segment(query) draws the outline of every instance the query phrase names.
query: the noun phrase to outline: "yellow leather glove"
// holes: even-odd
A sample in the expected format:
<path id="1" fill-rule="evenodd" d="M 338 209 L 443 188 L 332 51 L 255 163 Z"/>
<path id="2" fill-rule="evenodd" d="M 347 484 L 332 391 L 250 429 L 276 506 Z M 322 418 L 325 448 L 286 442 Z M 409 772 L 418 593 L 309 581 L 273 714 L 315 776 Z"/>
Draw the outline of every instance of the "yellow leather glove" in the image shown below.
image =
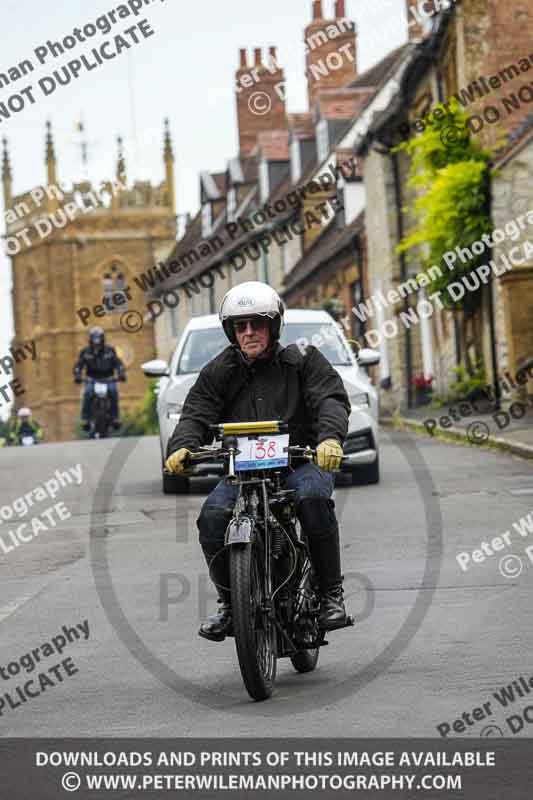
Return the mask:
<path id="1" fill-rule="evenodd" d="M 343 450 L 338 440 L 332 438 L 322 441 L 317 448 L 317 462 L 319 467 L 324 470 L 332 472 L 340 470 L 341 461 L 343 454 Z"/>
<path id="2" fill-rule="evenodd" d="M 184 473 L 187 471 L 184 463 L 187 458 L 192 452 L 185 448 L 181 448 L 169 456 L 165 464 L 165 468 L 169 473 L 176 474 Z"/>

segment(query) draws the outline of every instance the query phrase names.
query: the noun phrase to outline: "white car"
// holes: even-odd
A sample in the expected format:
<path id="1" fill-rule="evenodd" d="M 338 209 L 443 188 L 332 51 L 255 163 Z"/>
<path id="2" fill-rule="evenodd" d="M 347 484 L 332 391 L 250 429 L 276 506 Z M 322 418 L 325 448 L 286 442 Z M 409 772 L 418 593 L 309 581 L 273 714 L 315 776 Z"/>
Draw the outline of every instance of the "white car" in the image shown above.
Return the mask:
<path id="1" fill-rule="evenodd" d="M 317 347 L 327 357 L 342 379 L 352 406 L 344 449 L 345 459 L 341 470 L 351 473 L 353 484 L 377 483 L 379 479 L 378 424 L 378 395 L 363 368 L 379 363 L 380 353 L 369 349 L 360 349 L 356 357 L 340 327 L 327 312 L 318 310 L 302 310 L 290 309 L 285 312 L 285 321 L 280 342 L 283 346 L 295 342 L 303 351 L 309 344 Z M 187 324 L 169 364 L 161 360 L 151 361 L 141 365 L 146 377 L 159 377 L 157 409 L 159 420 L 162 467 L 164 465 L 168 442 L 179 420 L 185 399 L 201 369 L 227 346 L 228 342 L 217 315 L 194 316 Z M 189 492 L 190 478 L 163 474 L 163 490 L 165 494 Z M 195 464 L 194 475 L 223 474 L 223 464 Z"/>

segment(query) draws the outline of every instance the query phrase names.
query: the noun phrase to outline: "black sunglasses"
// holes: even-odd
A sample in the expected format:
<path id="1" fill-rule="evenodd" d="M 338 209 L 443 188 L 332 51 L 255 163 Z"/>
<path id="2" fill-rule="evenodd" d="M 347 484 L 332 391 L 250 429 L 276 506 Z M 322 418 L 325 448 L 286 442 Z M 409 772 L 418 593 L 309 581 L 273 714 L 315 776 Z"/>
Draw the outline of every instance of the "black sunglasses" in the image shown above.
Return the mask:
<path id="1" fill-rule="evenodd" d="M 243 320 L 238 320 L 234 322 L 234 328 L 237 333 L 242 333 L 246 331 L 248 327 L 248 324 L 250 324 L 253 331 L 258 331 L 262 329 L 266 326 L 266 319 L 259 317 Z"/>

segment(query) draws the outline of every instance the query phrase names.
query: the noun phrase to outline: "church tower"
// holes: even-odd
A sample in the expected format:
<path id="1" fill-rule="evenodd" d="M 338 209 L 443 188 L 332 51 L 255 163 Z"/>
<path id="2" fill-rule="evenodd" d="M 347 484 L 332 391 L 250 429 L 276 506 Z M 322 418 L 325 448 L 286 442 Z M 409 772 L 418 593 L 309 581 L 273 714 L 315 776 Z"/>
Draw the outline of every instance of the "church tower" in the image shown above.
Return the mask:
<path id="1" fill-rule="evenodd" d="M 136 311 L 145 318 L 148 298 L 135 287 L 133 279 L 169 254 L 176 241 L 174 160 L 167 121 L 163 133 L 163 157 L 164 179 L 158 186 L 146 181 L 136 181 L 128 187 L 127 170 L 122 143 L 119 138 L 116 177 L 96 187 L 86 180 L 66 187 L 58 169 L 51 125 L 47 123 L 45 147 L 46 184 L 15 197 L 12 192 L 12 170 L 5 139 L 3 143 L 2 174 L 6 228 L 6 252 L 11 259 L 13 312 L 15 332 L 11 347 L 15 353 L 33 339 L 36 349 L 36 360 L 20 358 L 14 366 L 14 377 L 20 380 L 25 393 L 15 398 L 16 407 L 30 406 L 35 417 L 43 425 L 46 441 L 66 441 L 75 437 L 75 426 L 80 414 L 80 387 L 73 382 L 72 370 L 80 350 L 86 345 L 89 328 L 97 324 L 105 330 L 107 343 L 115 347 L 127 367 L 127 382 L 119 385 L 122 414 L 143 399 L 148 383 L 138 366 L 156 356 L 153 325 L 145 320 L 140 330 L 129 331 L 123 317 L 127 311 Z M 85 325 L 77 311 L 91 309 Z"/>

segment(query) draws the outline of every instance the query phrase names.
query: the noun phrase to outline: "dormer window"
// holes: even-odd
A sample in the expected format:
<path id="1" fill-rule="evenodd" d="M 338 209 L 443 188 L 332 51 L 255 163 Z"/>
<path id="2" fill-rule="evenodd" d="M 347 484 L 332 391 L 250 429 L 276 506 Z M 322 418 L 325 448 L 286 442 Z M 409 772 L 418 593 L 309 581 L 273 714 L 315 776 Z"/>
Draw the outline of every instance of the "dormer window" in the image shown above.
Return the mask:
<path id="1" fill-rule="evenodd" d="M 300 141 L 296 138 L 294 138 L 291 144 L 291 180 L 292 184 L 296 184 L 300 180 L 302 172 L 301 153 L 301 148 Z"/>
<path id="2" fill-rule="evenodd" d="M 202 206 L 202 238 L 206 239 L 211 235 L 212 229 L 212 208 L 211 203 L 207 202 Z"/>
<path id="3" fill-rule="evenodd" d="M 330 147 L 329 146 L 329 138 L 328 123 L 326 119 L 321 119 L 316 128 L 317 134 L 317 154 L 319 162 L 323 162 L 328 156 Z"/>
<path id="4" fill-rule="evenodd" d="M 235 221 L 235 217 L 237 208 L 237 193 L 235 188 L 231 188 L 228 192 L 227 197 L 227 218 L 229 222 Z"/>
<path id="5" fill-rule="evenodd" d="M 259 175 L 261 198 L 264 203 L 268 198 L 270 193 L 269 180 L 269 166 L 267 160 L 262 160 L 260 164 L 259 171 Z"/>

